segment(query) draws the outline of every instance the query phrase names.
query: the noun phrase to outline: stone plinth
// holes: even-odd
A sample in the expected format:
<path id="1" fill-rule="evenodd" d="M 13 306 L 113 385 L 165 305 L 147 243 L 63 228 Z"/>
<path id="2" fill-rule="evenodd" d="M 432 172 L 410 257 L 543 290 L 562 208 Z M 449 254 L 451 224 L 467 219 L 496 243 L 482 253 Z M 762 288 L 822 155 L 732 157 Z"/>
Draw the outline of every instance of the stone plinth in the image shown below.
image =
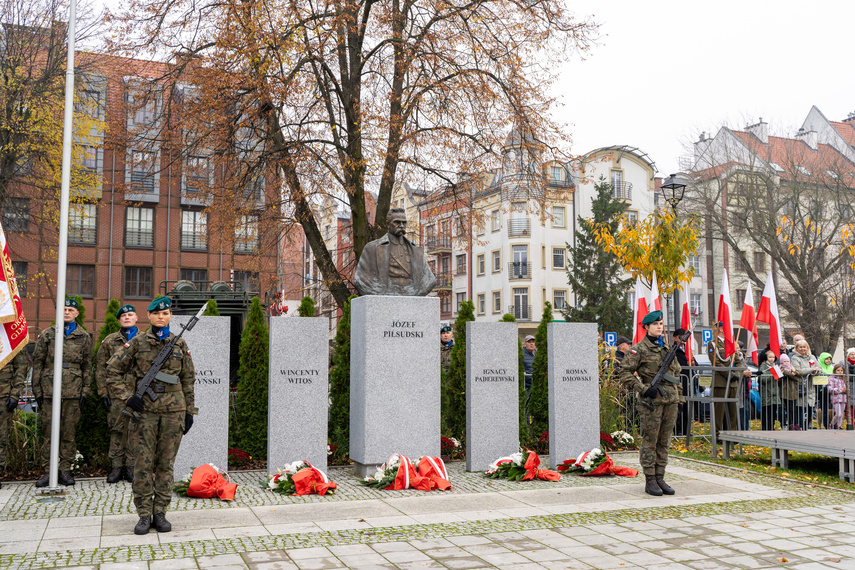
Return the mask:
<path id="1" fill-rule="evenodd" d="M 400 453 L 414 460 L 421 455 L 439 456 L 440 450 L 440 382 L 439 299 L 435 297 L 363 296 L 351 301 L 351 336 L 350 457 L 355 463 L 355 474 L 360 477 L 370 474 L 393 453 Z"/>
<path id="2" fill-rule="evenodd" d="M 547 328 L 548 360 L 549 436 L 550 468 L 555 469 L 558 464 L 585 451 L 599 447 L 599 403 L 597 325 L 590 323 L 548 323 Z"/>
<path id="3" fill-rule="evenodd" d="M 467 322 L 466 330 L 466 471 L 485 471 L 490 464 L 497 459 L 519 451 L 519 343 L 516 323 L 502 322 Z"/>
<path id="4" fill-rule="evenodd" d="M 228 470 L 229 390 L 230 347 L 230 317 L 202 316 L 192 330 L 183 335 L 190 349 L 196 373 L 195 392 L 195 403 L 200 412 L 194 418 L 194 426 L 183 438 L 175 461 L 174 471 L 176 480 L 182 478 L 194 468 L 209 462 L 224 470 Z M 170 324 L 171 331 L 177 334 L 181 329 L 181 325 L 189 321 L 191 316 L 175 315 Z"/>
<path id="5" fill-rule="evenodd" d="M 270 349 L 268 423 L 268 473 L 273 474 L 286 463 L 305 459 L 320 470 L 327 471 L 327 440 L 329 377 L 329 321 L 326 317 L 302 318 L 279 316 L 270 319 L 269 345 Z"/>

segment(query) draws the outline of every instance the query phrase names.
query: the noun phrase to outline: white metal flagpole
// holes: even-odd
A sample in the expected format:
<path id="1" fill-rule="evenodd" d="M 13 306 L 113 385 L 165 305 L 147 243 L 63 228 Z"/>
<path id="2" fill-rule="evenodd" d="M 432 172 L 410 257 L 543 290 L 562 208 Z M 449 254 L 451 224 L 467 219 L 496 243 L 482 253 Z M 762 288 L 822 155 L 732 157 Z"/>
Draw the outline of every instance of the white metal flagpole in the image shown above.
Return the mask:
<path id="1" fill-rule="evenodd" d="M 58 472 L 62 384 L 64 327 L 64 311 L 66 287 L 67 251 L 72 140 L 74 84 L 74 65 L 76 25 L 76 0 L 70 0 L 68 30 L 68 46 L 64 110 L 63 152 L 61 182 L 60 212 L 56 311 L 52 411 L 50 454 L 49 490 L 58 490 Z M 75 400 L 69 405 L 79 405 Z"/>

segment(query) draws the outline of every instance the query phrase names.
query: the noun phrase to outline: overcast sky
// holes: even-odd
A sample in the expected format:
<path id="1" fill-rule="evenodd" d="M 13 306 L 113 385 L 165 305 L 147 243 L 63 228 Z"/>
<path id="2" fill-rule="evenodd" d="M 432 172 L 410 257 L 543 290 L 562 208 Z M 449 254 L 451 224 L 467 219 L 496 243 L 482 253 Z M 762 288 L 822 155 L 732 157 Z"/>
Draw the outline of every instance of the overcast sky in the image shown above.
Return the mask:
<path id="1" fill-rule="evenodd" d="M 602 25 L 603 38 L 582 63 L 576 59 L 565 68 L 559 92 L 564 104 L 558 116 L 570 125 L 575 155 L 601 147 L 622 144 L 640 147 L 656 164 L 660 176 L 676 171 L 679 155 L 688 154 L 684 144 L 697 139 L 700 132 L 714 133 L 724 124 L 739 128 L 763 118 L 773 132 L 794 134 L 813 104 L 831 120 L 842 120 L 855 109 L 855 75 L 851 68 L 855 15 L 855 2 L 820 0 L 812 1 L 719 0 L 715 3 L 667 0 L 629 1 L 571 0 L 567 5 L 578 14 L 592 14 Z"/>

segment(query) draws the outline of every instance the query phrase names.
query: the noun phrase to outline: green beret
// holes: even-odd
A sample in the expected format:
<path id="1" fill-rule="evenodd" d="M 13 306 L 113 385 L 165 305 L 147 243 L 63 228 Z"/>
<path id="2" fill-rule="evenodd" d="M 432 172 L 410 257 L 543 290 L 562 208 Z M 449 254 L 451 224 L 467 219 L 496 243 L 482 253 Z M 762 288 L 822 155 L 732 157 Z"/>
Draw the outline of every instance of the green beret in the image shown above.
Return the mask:
<path id="1" fill-rule="evenodd" d="M 642 325 L 647 325 L 657 321 L 663 320 L 663 313 L 660 309 L 647 314 L 642 321 Z"/>
<path id="2" fill-rule="evenodd" d="M 447 325 L 441 327 L 440 333 L 452 332 L 452 327 Z"/>
<path id="3" fill-rule="evenodd" d="M 64 306 L 67 307 L 71 307 L 76 309 L 79 310 L 79 305 L 77 301 L 75 299 L 71 298 L 66 298 L 65 301 Z"/>
<path id="4" fill-rule="evenodd" d="M 170 298 L 166 296 L 161 296 L 154 299 L 148 307 L 147 310 L 149 312 L 165 310 L 171 308 L 172 302 Z"/>
<path id="5" fill-rule="evenodd" d="M 117 319 L 123 314 L 130 312 L 136 312 L 136 310 L 134 306 L 129 304 L 125 304 L 127 305 L 124 305 L 117 311 L 116 316 Z"/>

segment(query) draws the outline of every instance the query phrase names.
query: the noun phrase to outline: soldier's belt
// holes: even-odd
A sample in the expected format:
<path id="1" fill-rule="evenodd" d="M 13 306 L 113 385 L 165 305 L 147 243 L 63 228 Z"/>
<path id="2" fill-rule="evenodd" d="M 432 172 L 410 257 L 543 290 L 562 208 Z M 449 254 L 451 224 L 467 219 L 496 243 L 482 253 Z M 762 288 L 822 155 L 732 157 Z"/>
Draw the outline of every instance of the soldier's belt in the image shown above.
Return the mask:
<path id="1" fill-rule="evenodd" d="M 80 370 L 81 368 L 79 363 L 73 363 L 63 362 L 62 364 L 62 368 L 65 369 Z"/>
<path id="2" fill-rule="evenodd" d="M 662 380 L 670 384 L 677 385 L 677 384 L 681 384 L 681 382 L 680 378 L 674 376 L 666 373 L 667 374 L 663 374 Z"/>
<path id="3" fill-rule="evenodd" d="M 179 380 L 179 377 L 175 375 L 171 375 L 161 371 L 160 371 L 155 374 L 155 379 L 166 384 L 177 385 Z"/>
<path id="4" fill-rule="evenodd" d="M 159 384 L 155 384 L 151 387 L 155 393 L 162 393 L 182 391 L 182 387 L 176 384 L 175 385 Z"/>

